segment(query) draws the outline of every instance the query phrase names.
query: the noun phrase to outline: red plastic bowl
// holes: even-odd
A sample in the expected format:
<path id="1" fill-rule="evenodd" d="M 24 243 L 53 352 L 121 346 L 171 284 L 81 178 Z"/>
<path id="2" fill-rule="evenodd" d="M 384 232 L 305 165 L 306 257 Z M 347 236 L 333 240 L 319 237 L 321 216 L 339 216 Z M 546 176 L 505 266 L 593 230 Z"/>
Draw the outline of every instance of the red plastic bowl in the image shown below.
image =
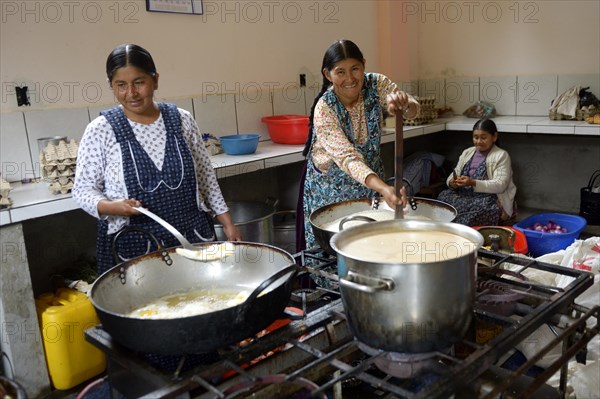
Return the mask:
<path id="1" fill-rule="evenodd" d="M 302 115 L 281 115 L 277 116 L 264 117 L 260 120 L 267 125 L 271 140 L 275 143 L 284 144 L 304 144 L 308 137 L 309 117 Z"/>

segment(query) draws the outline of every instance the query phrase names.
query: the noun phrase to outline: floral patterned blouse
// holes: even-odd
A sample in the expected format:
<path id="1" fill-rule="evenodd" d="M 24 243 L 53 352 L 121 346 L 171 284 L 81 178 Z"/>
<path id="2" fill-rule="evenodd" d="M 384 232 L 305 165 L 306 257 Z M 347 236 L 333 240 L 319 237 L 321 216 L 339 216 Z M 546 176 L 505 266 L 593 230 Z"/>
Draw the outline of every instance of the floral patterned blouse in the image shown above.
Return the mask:
<path id="1" fill-rule="evenodd" d="M 344 133 L 334 110 L 328 106 L 322 96 L 314 109 L 314 129 L 315 139 L 312 150 L 312 159 L 316 167 L 322 172 L 326 172 L 334 161 L 342 171 L 343 171 L 359 182 L 364 184 L 368 175 L 375 173 L 366 165 L 362 156 L 348 139 Z M 368 136 L 362 92 L 358 101 L 354 107 L 348 109 L 356 142 L 360 144 L 364 143 Z M 377 74 L 377 90 L 379 94 L 382 112 L 387 109 L 386 99 L 389 94 L 398 90 L 397 85 L 384 75 Z"/>
<path id="2" fill-rule="evenodd" d="M 115 200 L 129 198 L 122 168 L 121 147 L 116 140 L 112 127 L 104 116 L 99 116 L 88 125 L 79 146 L 75 181 L 72 193 L 74 199 L 84 211 L 99 219 L 97 207 L 98 202 L 103 199 Z M 213 167 L 196 122 L 188 111 L 180 109 L 183 137 L 191 151 L 195 164 L 198 193 L 198 202 L 201 209 L 209 212 L 213 216 L 221 214 L 229 210 L 221 193 Z M 167 135 L 162 115 L 156 121 L 148 125 L 137 123 L 129 120 L 137 140 L 155 163 L 158 169 L 162 169 L 165 153 Z M 119 216 L 103 216 L 109 223 L 109 234 L 116 232 L 128 223 L 128 218 Z"/>

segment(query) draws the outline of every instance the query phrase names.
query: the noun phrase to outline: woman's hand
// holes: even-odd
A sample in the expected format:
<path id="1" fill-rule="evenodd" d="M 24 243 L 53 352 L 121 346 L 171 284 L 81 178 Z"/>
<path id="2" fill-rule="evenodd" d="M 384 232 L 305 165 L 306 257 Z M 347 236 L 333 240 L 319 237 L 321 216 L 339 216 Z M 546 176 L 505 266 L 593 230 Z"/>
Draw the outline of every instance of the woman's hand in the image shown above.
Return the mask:
<path id="1" fill-rule="evenodd" d="M 476 180 L 471 178 L 468 176 L 457 176 L 450 181 L 450 186 L 453 188 L 463 187 L 474 186 L 476 185 Z"/>
<path id="2" fill-rule="evenodd" d="M 224 212 L 226 213 L 221 214 L 216 217 L 218 221 L 222 224 L 223 228 L 223 232 L 224 232 L 226 236 L 228 241 L 242 241 L 241 233 L 237 227 L 233 222 L 229 212 Z"/>
<path id="3" fill-rule="evenodd" d="M 408 201 L 407 199 L 405 187 L 402 187 L 400 191 L 401 197 L 398 197 L 395 192 L 395 188 L 391 186 L 386 185 L 386 186 L 380 193 L 383 197 L 385 201 L 390 208 L 395 209 L 397 205 L 401 205 L 403 209 L 407 205 Z"/>
<path id="4" fill-rule="evenodd" d="M 400 198 L 396 195 L 395 188 L 392 186 L 385 184 L 375 173 L 368 175 L 365 181 L 365 185 L 379 193 L 383 197 L 387 204 L 390 208 L 395 209 L 396 205 L 402 205 L 402 208 L 404 208 L 408 202 L 405 187 L 401 187 L 400 194 L 401 194 Z"/>
<path id="5" fill-rule="evenodd" d="M 404 114 L 407 118 L 414 119 L 418 114 L 420 106 L 419 104 L 413 97 L 402 91 L 393 93 L 389 94 L 386 99 L 387 100 L 388 112 L 389 114 L 394 115 L 399 112 Z"/>
<path id="6" fill-rule="evenodd" d="M 136 199 L 132 198 L 133 199 L 110 200 L 106 199 L 100 200 L 97 206 L 98 211 L 100 215 L 125 216 L 130 216 L 139 214 L 139 211 L 138 211 L 132 207 L 140 207 L 142 206 L 140 201 Z"/>

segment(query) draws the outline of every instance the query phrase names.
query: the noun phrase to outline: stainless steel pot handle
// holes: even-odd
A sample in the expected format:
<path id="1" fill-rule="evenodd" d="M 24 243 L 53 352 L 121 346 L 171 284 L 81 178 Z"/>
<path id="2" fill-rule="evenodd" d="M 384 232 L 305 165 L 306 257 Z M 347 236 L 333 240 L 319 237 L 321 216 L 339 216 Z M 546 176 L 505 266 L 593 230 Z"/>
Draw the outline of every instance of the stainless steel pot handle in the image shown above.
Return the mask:
<path id="1" fill-rule="evenodd" d="M 352 271 L 348 271 L 347 278 L 341 278 L 340 276 L 339 283 L 344 287 L 360 291 L 365 293 L 372 294 L 376 293 L 380 291 L 390 291 L 395 288 L 395 284 L 393 280 L 385 278 L 379 278 L 368 276 L 361 275 Z M 374 283 L 373 285 L 366 285 L 362 283 L 358 283 L 357 281 L 359 278 L 363 280 L 368 280 Z"/>
<path id="2" fill-rule="evenodd" d="M 340 221 L 338 228 L 340 232 L 341 230 L 342 232 L 344 224 L 350 221 L 358 221 L 371 222 L 375 222 L 376 220 L 372 218 L 366 216 L 358 215 L 353 215 L 345 217 Z"/>

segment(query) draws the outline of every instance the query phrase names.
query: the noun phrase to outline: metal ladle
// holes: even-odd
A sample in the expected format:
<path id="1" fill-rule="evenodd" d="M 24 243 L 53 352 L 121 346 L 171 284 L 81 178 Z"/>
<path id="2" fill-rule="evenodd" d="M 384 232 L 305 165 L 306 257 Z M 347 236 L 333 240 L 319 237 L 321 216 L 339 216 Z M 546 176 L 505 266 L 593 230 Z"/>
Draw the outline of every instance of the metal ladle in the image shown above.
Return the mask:
<path id="1" fill-rule="evenodd" d="M 151 218 L 162 226 L 166 229 L 177 238 L 177 239 L 181 244 L 183 248 L 194 251 L 199 249 L 189 242 L 176 228 L 160 217 L 147 209 L 140 207 L 132 207 L 137 211 Z"/>
<path id="2" fill-rule="evenodd" d="M 182 256 L 195 261 L 205 262 L 223 259 L 232 253 L 233 249 L 228 242 L 220 243 L 208 246 L 202 246 L 198 247 L 189 242 L 176 228 L 157 215 L 147 209 L 140 207 L 133 207 L 133 208 L 157 222 L 175 236 L 182 246 L 182 248 L 176 248 L 176 253 Z"/>

